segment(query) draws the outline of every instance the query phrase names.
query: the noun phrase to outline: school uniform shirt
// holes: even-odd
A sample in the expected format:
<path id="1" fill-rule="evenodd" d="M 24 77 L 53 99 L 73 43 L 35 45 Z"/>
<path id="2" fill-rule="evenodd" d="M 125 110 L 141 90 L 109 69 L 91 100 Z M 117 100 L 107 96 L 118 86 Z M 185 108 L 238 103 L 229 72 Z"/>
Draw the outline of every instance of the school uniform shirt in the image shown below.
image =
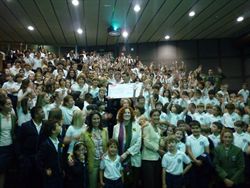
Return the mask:
<path id="1" fill-rule="evenodd" d="M 72 138 L 71 139 L 71 143 L 70 141 L 69 147 L 67 152 L 70 153 L 74 152 L 73 151 L 74 143 L 75 145 L 76 141 L 74 138 L 81 135 L 85 130 L 86 132 L 87 126 L 85 123 L 83 126 L 79 128 L 71 125 L 69 126 L 66 132 L 66 137 Z"/>
<path id="2" fill-rule="evenodd" d="M 234 128 L 234 124 L 236 121 L 240 121 L 241 119 L 241 118 L 237 113 L 233 112 L 232 114 L 226 113 L 223 114 L 222 120 L 222 124 L 226 127 L 230 128 Z"/>
<path id="3" fill-rule="evenodd" d="M 160 156 L 158 152 L 157 152 L 159 149 L 161 136 L 160 133 L 160 129 L 157 127 L 155 131 L 154 127 L 150 124 L 143 128 L 143 139 L 142 156 L 142 160 L 155 161 L 159 160 Z"/>
<path id="4" fill-rule="evenodd" d="M 203 112 L 204 113 L 200 113 L 196 112 L 193 116 L 193 120 L 199 121 L 198 122 L 202 125 L 208 125 L 209 123 L 209 121 L 205 113 Z"/>
<path id="5" fill-rule="evenodd" d="M 73 112 L 76 110 L 80 110 L 80 108 L 76 106 L 71 107 L 73 108 L 68 108 L 64 106 L 61 106 L 60 109 L 62 110 L 63 118 L 63 124 L 68 125 L 70 125 L 72 121 L 73 116 Z"/>
<path id="6" fill-rule="evenodd" d="M 242 89 L 237 93 L 243 96 L 245 104 L 246 103 L 247 103 L 248 98 L 249 94 L 249 90 Z"/>
<path id="7" fill-rule="evenodd" d="M 18 106 L 17 109 L 18 124 L 18 126 L 20 126 L 24 123 L 31 120 L 31 115 L 29 111 L 28 111 L 25 115 L 21 106 Z"/>
<path id="8" fill-rule="evenodd" d="M 175 154 L 168 152 L 165 154 L 164 155 L 162 161 L 162 166 L 166 171 L 168 173 L 174 175 L 181 175 L 183 172 L 183 163 L 187 164 L 191 163 L 191 162 L 190 158 L 183 152 L 178 150 L 177 151 Z"/>
<path id="9" fill-rule="evenodd" d="M 109 158 L 109 155 L 106 155 L 102 160 L 100 164 L 100 169 L 103 170 L 104 170 L 104 177 L 110 180 L 119 180 L 117 179 L 121 178 L 121 172 L 123 169 L 123 168 L 120 161 L 120 157 L 121 156 L 117 155 L 115 160 L 114 161 Z"/>
<path id="10" fill-rule="evenodd" d="M 204 101 L 204 103 L 205 105 L 210 104 L 214 106 L 216 105 L 220 105 L 220 102 L 215 98 L 210 99 L 208 96 Z"/>
<path id="11" fill-rule="evenodd" d="M 186 146 L 189 146 L 190 147 L 193 154 L 195 158 L 196 158 L 205 152 L 205 147 L 208 147 L 209 146 L 209 142 L 207 138 L 205 136 L 201 135 L 197 138 L 193 136 L 193 134 L 189 136 L 188 136 L 186 140 Z"/>
<path id="12" fill-rule="evenodd" d="M 239 134 L 240 133 L 235 132 L 233 133 L 234 137 L 234 141 L 233 144 L 241 149 L 242 149 L 243 152 L 245 152 L 248 146 L 249 144 L 250 146 L 250 135 L 246 133 L 243 132 Z"/>
<path id="13" fill-rule="evenodd" d="M 210 125 L 215 122 L 219 122 L 222 123 L 222 116 L 217 116 L 211 115 L 210 117 L 209 115 Z"/>
<path id="14" fill-rule="evenodd" d="M 78 91 L 82 93 L 80 95 L 83 99 L 85 95 L 85 94 L 89 92 L 88 91 L 89 86 L 86 82 L 83 86 L 81 86 L 77 83 L 73 84 L 71 87 L 71 89 L 73 92 Z"/>
<path id="15" fill-rule="evenodd" d="M 7 117 L 2 115 L 1 113 L 0 115 L 0 122 L 1 120 L 0 125 L 0 146 L 6 146 L 11 145 L 13 141 L 12 142 L 12 137 L 11 133 L 12 127 L 13 129 L 11 116 L 10 113 Z"/>
<path id="16" fill-rule="evenodd" d="M 176 144 L 177 150 L 178 150 L 185 153 L 186 151 L 186 146 L 183 142 L 179 142 Z"/>
<path id="17" fill-rule="evenodd" d="M 210 138 L 214 145 L 214 147 L 217 147 L 219 145 L 220 141 L 220 134 L 216 136 L 217 135 L 211 134 L 208 136 Z"/>
<path id="18" fill-rule="evenodd" d="M 172 113 L 171 111 L 167 114 L 168 116 L 168 122 L 173 125 L 176 126 L 177 126 L 178 119 L 179 120 L 184 120 L 184 117 L 185 113 L 183 112 L 179 113 L 181 114 Z"/>

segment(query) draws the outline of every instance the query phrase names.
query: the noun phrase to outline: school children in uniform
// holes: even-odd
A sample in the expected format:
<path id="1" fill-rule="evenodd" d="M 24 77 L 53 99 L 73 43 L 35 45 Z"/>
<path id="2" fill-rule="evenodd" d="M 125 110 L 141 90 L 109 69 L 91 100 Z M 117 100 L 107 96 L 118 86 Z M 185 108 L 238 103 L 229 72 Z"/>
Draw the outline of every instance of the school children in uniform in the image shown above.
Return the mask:
<path id="1" fill-rule="evenodd" d="M 72 161 L 73 162 L 69 161 L 69 165 L 67 169 L 67 187 L 70 188 L 88 188 L 88 176 L 86 155 L 86 148 L 83 142 L 76 142 L 73 147 Z"/>
<path id="2" fill-rule="evenodd" d="M 162 187 L 165 188 L 182 188 L 184 185 L 183 175 L 191 168 L 192 164 L 190 158 L 183 152 L 177 149 L 177 145 L 176 145 L 178 141 L 174 135 L 172 135 L 167 137 L 166 141 L 167 149 L 168 147 L 168 152 L 163 156 L 162 161 L 162 168 L 163 166 L 162 173 Z M 184 163 L 186 164 L 185 169 L 184 167 Z"/>
<path id="3" fill-rule="evenodd" d="M 201 135 L 201 126 L 199 122 L 194 120 L 194 121 L 190 122 L 192 133 L 191 135 L 187 137 L 186 142 L 187 152 L 193 163 L 193 165 L 190 174 L 190 183 L 192 188 L 200 188 L 200 187 L 204 188 L 208 187 L 208 181 L 207 174 L 205 174 L 207 165 L 209 160 L 209 142 L 207 138 L 205 136 Z"/>
<path id="4" fill-rule="evenodd" d="M 123 188 L 123 168 L 121 163 L 121 159 L 119 155 L 118 154 L 118 143 L 115 139 L 111 139 L 108 141 L 107 148 L 107 153 L 103 158 L 100 164 L 100 184 L 105 188 Z"/>
<path id="5" fill-rule="evenodd" d="M 62 130 L 60 121 L 55 120 L 48 120 L 45 124 L 44 128 L 46 133 L 48 137 L 45 142 L 41 145 L 37 155 L 37 165 L 43 175 L 43 187 L 46 188 L 63 188 L 63 182 L 64 172 L 62 164 L 62 146 L 61 142 L 57 138 L 61 131 Z"/>

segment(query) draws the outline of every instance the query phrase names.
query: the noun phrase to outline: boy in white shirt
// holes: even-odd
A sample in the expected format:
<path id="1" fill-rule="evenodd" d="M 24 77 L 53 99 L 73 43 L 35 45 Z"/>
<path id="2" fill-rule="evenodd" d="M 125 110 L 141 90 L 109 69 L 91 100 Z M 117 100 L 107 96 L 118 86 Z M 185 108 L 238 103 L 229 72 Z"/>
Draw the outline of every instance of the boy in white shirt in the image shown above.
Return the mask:
<path id="1" fill-rule="evenodd" d="M 234 139 L 233 144 L 238 147 L 242 149 L 243 152 L 246 152 L 250 144 L 250 135 L 244 132 L 243 133 L 243 129 L 245 125 L 246 124 L 242 121 L 238 121 L 236 122 L 235 122 L 234 126 L 235 132 L 233 133 Z"/>
<path id="2" fill-rule="evenodd" d="M 199 122 L 197 121 L 191 121 L 190 123 L 192 134 L 188 136 L 186 140 L 187 152 L 193 163 L 194 164 L 191 170 L 190 177 L 191 182 L 191 187 L 198 188 L 202 187 L 203 188 L 207 188 L 208 186 L 208 178 L 205 174 L 206 170 L 205 171 L 206 160 L 208 159 L 209 149 L 209 142 L 207 138 L 205 136 L 201 135 L 201 126 Z"/>
<path id="3" fill-rule="evenodd" d="M 211 128 L 212 135 L 211 133 L 208 137 L 210 138 L 214 145 L 214 147 L 217 147 L 219 145 L 220 141 L 220 134 L 222 130 L 223 126 L 220 122 L 213 122 L 210 128 Z"/>
<path id="4" fill-rule="evenodd" d="M 100 184 L 105 188 L 123 188 L 123 171 L 122 173 L 123 168 L 121 164 L 121 159 L 119 155 L 118 154 L 118 143 L 116 140 L 112 139 L 110 139 L 107 146 L 108 148 L 107 155 L 104 156 L 100 164 Z"/>
<path id="5" fill-rule="evenodd" d="M 183 175 L 191 168 L 192 164 L 190 159 L 184 152 L 177 150 L 176 143 L 177 145 L 177 141 L 176 136 L 172 135 L 167 137 L 166 141 L 167 149 L 168 147 L 168 152 L 163 156 L 162 163 L 162 168 L 163 166 L 162 173 L 162 187 L 165 188 L 182 188 L 184 184 L 183 179 Z M 183 163 L 187 164 L 187 165 L 184 170 L 183 166 Z"/>
<path id="6" fill-rule="evenodd" d="M 240 121 L 241 119 L 241 118 L 235 111 L 234 113 L 235 109 L 235 105 L 231 103 L 228 103 L 225 107 L 227 111 L 227 112 L 223 114 L 222 121 L 223 125 L 227 128 L 232 129 L 230 130 L 234 130 L 234 124 L 236 121 Z"/>

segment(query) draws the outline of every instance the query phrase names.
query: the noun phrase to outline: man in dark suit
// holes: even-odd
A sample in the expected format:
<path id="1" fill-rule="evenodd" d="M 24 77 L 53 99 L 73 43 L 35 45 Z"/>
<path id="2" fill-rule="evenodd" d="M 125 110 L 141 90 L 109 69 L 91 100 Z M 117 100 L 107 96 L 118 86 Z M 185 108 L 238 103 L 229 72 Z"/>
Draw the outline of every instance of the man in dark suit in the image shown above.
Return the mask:
<path id="1" fill-rule="evenodd" d="M 20 171 L 20 183 L 19 185 L 24 188 L 37 188 L 41 185 L 39 182 L 39 175 L 38 171 L 36 167 L 35 157 L 38 151 L 39 145 L 47 138 L 44 134 L 44 127 L 42 121 L 45 118 L 44 113 L 42 107 L 33 107 L 31 110 L 31 115 L 32 119 L 30 121 L 23 123 L 19 130 L 17 137 L 17 152 L 19 157 Z"/>

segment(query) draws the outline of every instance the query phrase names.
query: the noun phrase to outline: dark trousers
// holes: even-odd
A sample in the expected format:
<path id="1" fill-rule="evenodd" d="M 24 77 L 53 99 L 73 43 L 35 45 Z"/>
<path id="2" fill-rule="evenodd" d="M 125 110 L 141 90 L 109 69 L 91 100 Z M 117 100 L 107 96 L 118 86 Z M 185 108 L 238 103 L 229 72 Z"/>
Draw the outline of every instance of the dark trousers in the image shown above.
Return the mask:
<path id="1" fill-rule="evenodd" d="M 37 168 L 36 169 L 35 156 L 24 156 L 23 158 L 19 160 L 19 187 L 22 188 L 42 188 L 42 180 L 41 175 Z"/>
<path id="2" fill-rule="evenodd" d="M 59 176 L 55 176 L 57 177 L 46 177 L 44 180 L 44 186 L 42 187 L 47 188 L 63 188 L 63 177 Z"/>
<path id="3" fill-rule="evenodd" d="M 186 187 L 195 188 L 208 188 L 209 186 L 209 178 L 207 174 L 205 173 L 206 171 L 207 170 L 202 167 L 204 166 L 196 166 L 194 163 L 188 174 L 187 173 L 186 181 L 188 182 L 186 182 L 188 186 Z"/>
<path id="4" fill-rule="evenodd" d="M 105 178 L 104 177 L 104 181 L 105 185 L 104 188 L 123 188 L 123 186 L 122 179 L 120 178 L 117 180 L 112 180 Z"/>
<path id="5" fill-rule="evenodd" d="M 167 188 L 182 188 L 183 186 L 183 176 L 181 175 L 174 175 L 167 173 L 166 174 L 166 182 Z"/>
<path id="6" fill-rule="evenodd" d="M 139 187 L 139 183 L 140 169 L 139 167 L 135 167 L 131 166 L 130 174 L 127 175 L 125 171 L 124 172 L 124 188 L 137 188 Z"/>
<path id="7" fill-rule="evenodd" d="M 151 161 L 143 160 L 142 163 L 142 176 L 143 188 L 160 188 L 162 187 L 161 184 L 162 183 L 161 178 L 161 161 L 159 160 L 155 161 Z"/>

